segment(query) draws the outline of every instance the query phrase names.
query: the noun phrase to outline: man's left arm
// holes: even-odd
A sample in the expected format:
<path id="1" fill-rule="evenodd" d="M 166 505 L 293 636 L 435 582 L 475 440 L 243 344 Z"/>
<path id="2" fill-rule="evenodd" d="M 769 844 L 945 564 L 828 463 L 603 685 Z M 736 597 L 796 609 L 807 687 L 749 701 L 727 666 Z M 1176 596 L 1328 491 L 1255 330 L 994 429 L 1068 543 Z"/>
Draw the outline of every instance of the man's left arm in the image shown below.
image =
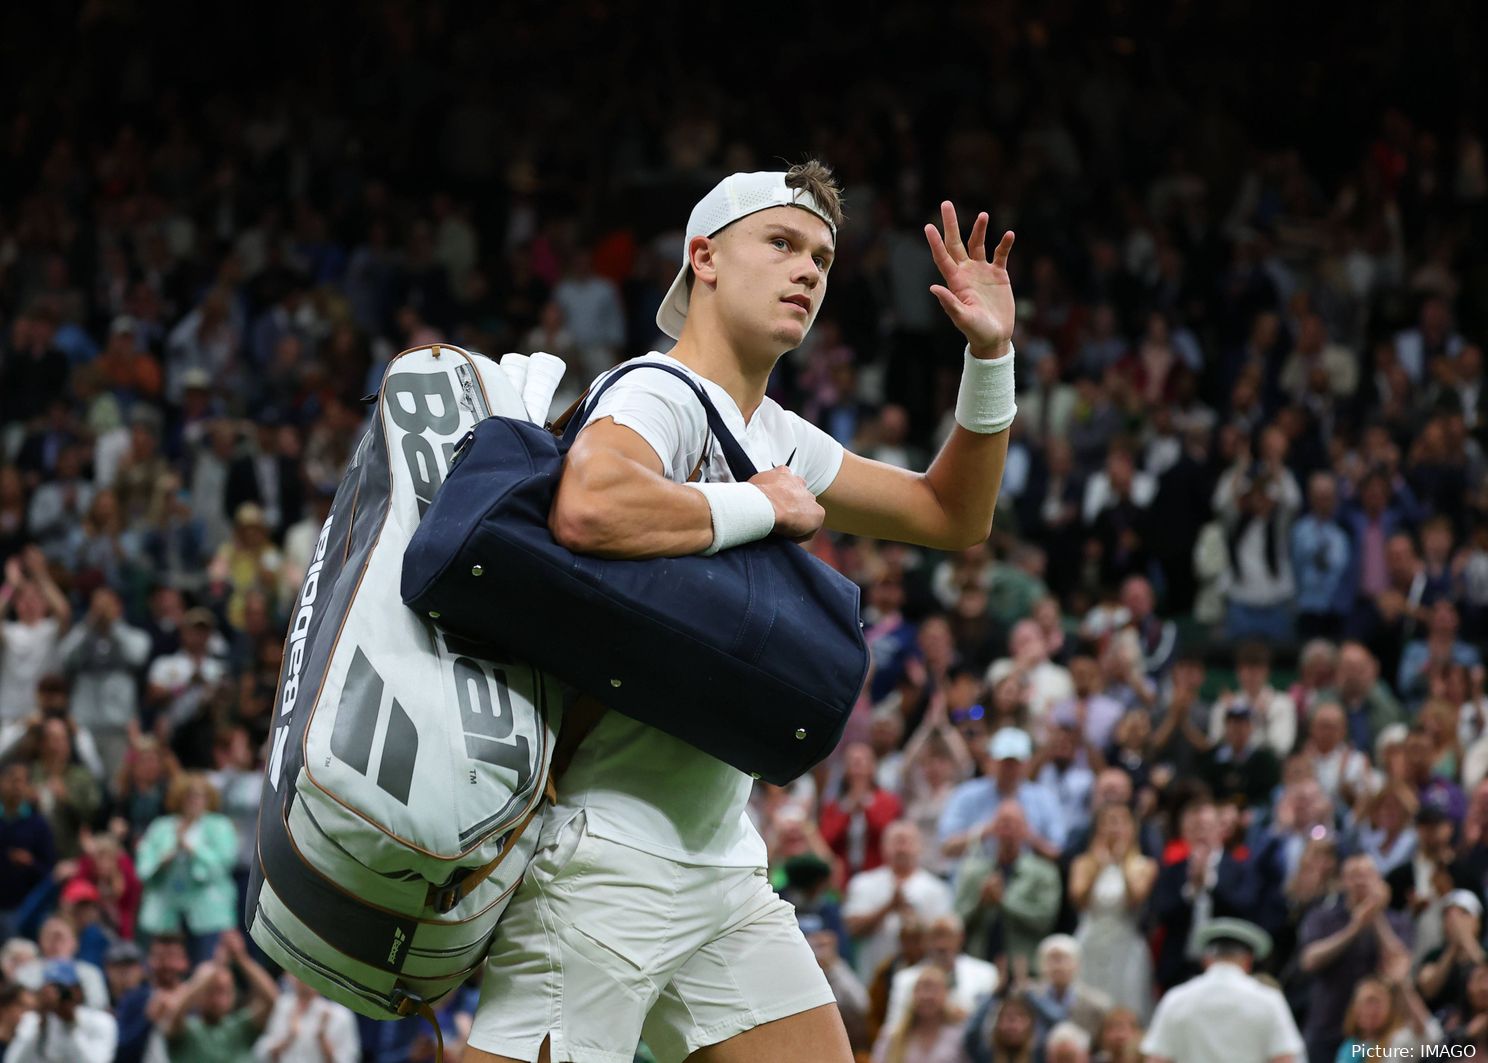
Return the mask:
<path id="1" fill-rule="evenodd" d="M 1014 414 L 1011 340 L 1015 318 L 1015 305 L 1006 266 L 1015 234 L 1006 232 L 989 259 L 986 246 L 988 214 L 979 214 L 964 246 L 952 204 L 941 203 L 945 237 L 931 224 L 925 230 L 932 256 L 946 283 L 930 289 L 969 344 L 956 412 L 956 428 L 926 472 L 916 473 L 847 453 L 835 479 L 819 499 L 826 512 L 825 526 L 849 534 L 913 543 L 946 550 L 961 549 L 986 540 L 990 532 L 1008 447 L 1008 430 Z"/>

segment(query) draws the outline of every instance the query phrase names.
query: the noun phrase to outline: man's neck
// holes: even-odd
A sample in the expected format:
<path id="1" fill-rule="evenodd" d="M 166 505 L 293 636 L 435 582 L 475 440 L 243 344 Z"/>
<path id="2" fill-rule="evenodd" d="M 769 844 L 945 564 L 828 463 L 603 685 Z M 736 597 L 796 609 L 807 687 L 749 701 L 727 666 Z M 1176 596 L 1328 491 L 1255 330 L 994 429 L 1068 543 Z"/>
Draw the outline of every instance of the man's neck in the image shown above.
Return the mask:
<path id="1" fill-rule="evenodd" d="M 721 386 L 734 400 L 747 424 L 763 400 L 770 375 L 778 358 L 771 359 L 757 354 L 752 356 L 738 350 L 724 331 L 705 317 L 689 318 L 682 336 L 670 353 L 672 357 L 705 378 Z"/>

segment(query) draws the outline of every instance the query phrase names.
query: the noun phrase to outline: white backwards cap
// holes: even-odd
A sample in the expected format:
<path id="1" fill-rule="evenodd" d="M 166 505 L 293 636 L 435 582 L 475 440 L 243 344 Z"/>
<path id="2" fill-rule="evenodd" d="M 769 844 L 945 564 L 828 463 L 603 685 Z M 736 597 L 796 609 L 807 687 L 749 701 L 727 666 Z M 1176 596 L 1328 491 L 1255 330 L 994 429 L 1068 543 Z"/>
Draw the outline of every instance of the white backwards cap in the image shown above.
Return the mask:
<path id="1" fill-rule="evenodd" d="M 732 223 L 756 212 L 778 206 L 794 206 L 808 210 L 828 224 L 835 241 L 836 227 L 823 208 L 807 190 L 790 188 L 785 182 L 786 172 L 734 173 L 725 178 L 697 203 L 689 217 L 683 251 L 683 264 L 657 312 L 656 323 L 663 333 L 675 339 L 680 337 L 689 304 L 687 278 L 690 268 L 687 248 L 696 236 L 712 237 Z"/>

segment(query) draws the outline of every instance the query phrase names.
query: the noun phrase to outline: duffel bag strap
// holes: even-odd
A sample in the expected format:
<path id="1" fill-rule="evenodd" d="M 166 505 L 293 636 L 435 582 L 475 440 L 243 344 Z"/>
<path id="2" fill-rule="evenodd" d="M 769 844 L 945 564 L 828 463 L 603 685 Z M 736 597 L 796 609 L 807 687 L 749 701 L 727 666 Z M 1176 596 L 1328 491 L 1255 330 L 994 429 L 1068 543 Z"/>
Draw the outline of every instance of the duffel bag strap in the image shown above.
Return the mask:
<path id="1" fill-rule="evenodd" d="M 551 771 L 545 783 L 545 793 L 509 835 L 506 843 L 498 855 L 485 865 L 476 869 L 451 886 L 440 888 L 431 887 L 425 903 L 442 914 L 452 910 L 482 882 L 494 872 L 514 849 L 525 831 L 541 809 L 544 801 L 557 802 Z"/>
<path id="2" fill-rule="evenodd" d="M 436 1014 L 430 1004 L 419 996 L 409 993 L 400 986 L 394 986 L 392 997 L 395 1013 L 405 1017 L 415 1015 L 424 1019 L 433 1029 L 436 1038 L 435 1063 L 443 1063 L 444 1047 L 441 1028 Z"/>

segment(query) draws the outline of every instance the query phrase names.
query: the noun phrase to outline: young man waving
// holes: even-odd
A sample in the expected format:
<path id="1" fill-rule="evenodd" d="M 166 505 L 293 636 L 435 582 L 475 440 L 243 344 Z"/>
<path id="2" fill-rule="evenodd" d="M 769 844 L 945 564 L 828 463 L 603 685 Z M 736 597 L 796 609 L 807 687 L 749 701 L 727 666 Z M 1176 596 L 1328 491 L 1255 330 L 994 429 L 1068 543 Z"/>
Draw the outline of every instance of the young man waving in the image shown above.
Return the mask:
<path id="1" fill-rule="evenodd" d="M 683 266 L 657 315 L 658 326 L 678 340 L 670 355 L 648 354 L 644 360 L 683 369 L 703 387 L 761 474 L 736 484 L 707 428 L 704 410 L 687 384 L 664 372 L 632 371 L 604 394 L 570 452 L 550 520 L 556 539 L 577 552 L 624 559 L 711 553 L 774 534 L 801 540 L 823 528 L 955 551 L 989 535 L 1014 412 L 1011 337 L 1015 307 L 1006 267 L 1012 232 L 987 254 L 987 214 L 979 214 L 964 244 L 951 203 L 942 203 L 943 232 L 926 225 L 930 250 L 945 282 L 930 289 L 968 341 L 955 431 L 925 474 L 914 473 L 859 457 L 764 395 L 778 357 L 801 345 L 826 296 L 841 211 L 837 186 L 827 167 L 811 161 L 786 172 L 730 175 L 697 204 L 689 220 Z M 629 1063 L 642 1034 L 660 1062 L 849 1063 L 852 1054 L 830 990 L 788 906 L 767 884 L 765 846 L 746 815 L 750 777 L 650 727 L 608 712 L 578 746 L 522 886 L 505 915 L 489 958 L 469 1046 L 477 1060 Z"/>

